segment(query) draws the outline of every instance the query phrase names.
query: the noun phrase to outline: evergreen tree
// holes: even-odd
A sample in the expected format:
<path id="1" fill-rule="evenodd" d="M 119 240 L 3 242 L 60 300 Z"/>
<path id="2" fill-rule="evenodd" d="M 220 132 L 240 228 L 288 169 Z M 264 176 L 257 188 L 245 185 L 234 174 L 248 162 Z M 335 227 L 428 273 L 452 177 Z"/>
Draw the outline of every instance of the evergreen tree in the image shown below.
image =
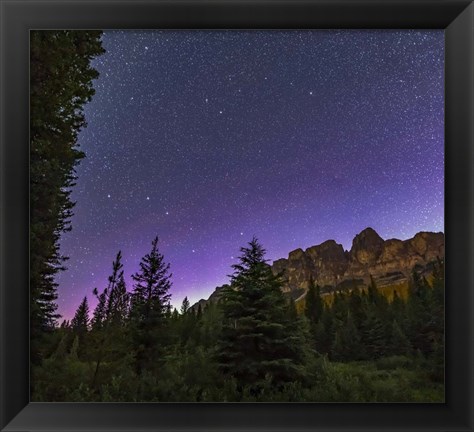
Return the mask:
<path id="1" fill-rule="evenodd" d="M 444 267 L 444 263 L 438 258 L 434 266 L 432 278 L 432 293 L 431 297 L 432 319 L 433 330 L 436 334 L 436 338 L 438 343 L 440 342 L 442 335 L 444 335 Z"/>
<path id="2" fill-rule="evenodd" d="M 443 293 L 439 296 L 444 302 L 444 285 L 445 279 L 444 272 L 445 274 L 444 265 L 444 261 L 438 257 L 434 265 L 432 277 L 433 277 L 432 285 L 434 292 Z"/>
<path id="3" fill-rule="evenodd" d="M 108 278 L 108 285 L 106 291 L 105 290 L 107 299 L 106 301 L 105 320 L 109 322 L 120 320 L 120 314 L 118 310 L 118 305 L 122 306 L 124 292 L 125 286 L 123 276 L 123 265 L 121 261 L 122 257 L 121 251 L 118 251 L 115 259 L 112 264 L 112 274 Z"/>
<path id="4" fill-rule="evenodd" d="M 397 320 L 398 322 L 402 322 L 404 318 L 405 312 L 406 314 L 405 307 L 405 302 L 401 299 L 396 290 L 395 290 L 393 294 L 393 298 L 391 304 L 391 311 L 393 319 Z"/>
<path id="5" fill-rule="evenodd" d="M 377 286 L 374 279 L 372 275 L 370 275 L 370 282 L 368 286 L 368 292 L 367 290 L 368 299 L 369 303 L 373 304 L 377 304 L 380 296 L 378 290 Z"/>
<path id="6" fill-rule="evenodd" d="M 140 263 L 140 271 L 131 276 L 135 283 L 131 298 L 131 309 L 130 316 L 133 334 L 132 339 L 136 346 L 137 351 L 136 360 L 136 367 L 139 374 L 146 368 L 157 367 L 163 360 L 164 347 L 169 343 L 169 335 L 167 327 L 167 317 L 171 318 L 171 308 L 169 303 L 171 296 L 169 292 L 171 285 L 170 265 L 164 261 L 164 257 L 158 250 L 158 236 L 152 242 L 152 250 L 143 257 Z"/>
<path id="7" fill-rule="evenodd" d="M 291 321 L 295 322 L 298 318 L 298 314 L 296 305 L 295 300 L 291 297 L 290 296 L 288 307 L 288 316 L 290 320 Z"/>
<path id="8" fill-rule="evenodd" d="M 87 297 L 84 298 L 77 309 L 73 318 L 71 321 L 71 328 L 75 334 L 82 338 L 89 330 L 89 310 Z"/>
<path id="9" fill-rule="evenodd" d="M 119 276 L 119 279 L 115 288 L 114 297 L 114 303 L 111 309 L 111 313 L 110 318 L 113 325 L 120 326 L 125 326 L 129 315 L 130 299 L 130 295 L 127 291 L 123 273 Z"/>
<path id="10" fill-rule="evenodd" d="M 96 287 L 92 293 L 97 297 L 98 301 L 97 305 L 94 311 L 91 323 L 91 354 L 96 363 L 95 370 L 92 382 L 92 387 L 95 388 L 99 385 L 99 375 L 103 361 L 112 362 L 121 356 L 125 354 L 124 345 L 124 326 L 128 311 L 128 297 L 123 274 L 122 255 L 120 250 L 112 263 L 112 273 L 108 278 L 108 285 L 100 295 Z"/>
<path id="11" fill-rule="evenodd" d="M 313 328 L 318 323 L 321 318 L 323 310 L 323 302 L 321 297 L 319 285 L 315 285 L 313 278 L 311 276 L 310 280 L 308 290 L 305 297 L 305 314 Z"/>
<path id="12" fill-rule="evenodd" d="M 331 310 L 335 321 L 342 324 L 346 320 L 348 312 L 348 302 L 346 301 L 346 297 L 344 293 L 338 292 L 334 292 L 332 305 Z"/>
<path id="13" fill-rule="evenodd" d="M 41 360 L 41 340 L 43 335 L 53 329 L 59 316 L 56 311 L 57 287 L 55 280 L 56 274 L 63 269 L 66 258 L 60 253 L 59 240 L 62 233 L 71 229 L 70 221 L 74 204 L 69 197 L 75 180 L 75 168 L 84 155 L 77 147 L 77 134 L 86 125 L 83 110 L 84 104 L 91 100 L 93 93 L 92 80 L 98 77 L 98 72 L 90 66 L 91 60 L 104 52 L 100 39 L 101 31 L 47 31 L 41 30 L 30 33 L 30 177 L 30 302 L 31 358 L 35 364 Z"/>
<path id="14" fill-rule="evenodd" d="M 432 315 L 431 300 L 431 289 L 427 283 L 426 279 L 413 270 L 409 290 L 409 295 L 407 303 L 407 335 L 411 342 L 413 349 L 420 352 L 424 355 L 429 355 L 432 350 L 433 336 L 431 326 Z"/>
<path id="15" fill-rule="evenodd" d="M 101 329 L 105 322 L 106 316 L 106 309 L 107 293 L 105 289 L 101 294 L 98 293 L 98 289 L 94 287 L 93 294 L 97 299 L 98 301 L 93 313 L 93 317 L 91 321 L 91 326 L 93 330 L 97 330 Z"/>
<path id="16" fill-rule="evenodd" d="M 430 347 L 429 354 L 430 356 L 428 365 L 430 377 L 435 381 L 440 383 L 444 382 L 444 358 L 445 354 L 444 329 L 444 275 L 444 262 L 438 258 L 433 265 L 433 270 L 429 300 L 428 304 L 428 308 L 431 312 L 431 316 L 430 320 L 426 326 L 425 330 Z"/>
<path id="17" fill-rule="evenodd" d="M 67 320 L 63 320 L 61 324 L 60 325 L 60 329 L 68 329 L 70 326 L 70 322 Z"/>
<path id="18" fill-rule="evenodd" d="M 180 311 L 182 312 L 179 318 L 179 327 L 180 333 L 179 335 L 182 345 L 184 345 L 190 342 L 194 345 L 199 339 L 199 330 L 197 327 L 198 323 L 193 309 L 190 308 L 190 304 L 188 299 L 186 296 L 183 300 Z"/>
<path id="19" fill-rule="evenodd" d="M 124 276 L 121 250 L 117 254 L 115 259 L 112 264 L 112 273 L 108 278 L 108 285 L 102 294 L 103 294 L 103 299 L 99 298 L 99 299 L 101 323 L 108 326 L 122 326 L 124 325 L 129 313 L 129 295 L 127 292 Z"/>
<path id="20" fill-rule="evenodd" d="M 100 367 L 106 351 L 105 343 L 107 340 L 107 336 L 105 332 L 106 318 L 106 289 L 99 296 L 97 288 L 94 288 L 93 293 L 98 300 L 98 302 L 93 314 L 93 317 L 91 321 L 91 331 L 90 335 L 91 347 L 91 356 L 95 364 L 95 368 L 91 384 L 92 388 L 96 388 L 100 370 Z"/>
<path id="21" fill-rule="evenodd" d="M 392 355 L 411 355 L 411 345 L 409 340 L 395 319 L 392 323 L 390 342 L 390 351 Z"/>
<path id="22" fill-rule="evenodd" d="M 190 305 L 189 301 L 187 297 L 186 296 L 183 300 L 180 311 L 182 315 L 186 314 L 188 311 L 190 307 Z"/>
<path id="23" fill-rule="evenodd" d="M 222 309 L 220 305 L 216 303 L 208 303 L 204 308 L 202 312 L 201 322 L 200 327 L 201 334 L 200 339 L 203 345 L 207 349 L 213 349 L 218 346 L 221 335 L 222 328 L 223 322 L 223 316 Z"/>
<path id="24" fill-rule="evenodd" d="M 367 317 L 362 326 L 362 330 L 361 339 L 364 345 L 364 350 L 369 359 L 376 359 L 385 355 L 388 351 L 387 347 L 388 343 L 388 338 L 386 325 L 377 313 L 376 308 L 370 308 L 367 313 Z"/>
<path id="25" fill-rule="evenodd" d="M 132 308 L 131 312 L 134 320 L 147 322 L 148 324 L 155 320 L 158 321 L 166 314 L 169 308 L 170 294 L 168 293 L 171 287 L 171 275 L 169 272 L 170 265 L 164 262 L 164 256 L 158 251 L 158 236 L 152 241 L 152 248 L 151 252 L 145 255 L 140 262 L 140 271 L 131 276 L 135 283 L 132 295 Z"/>
<path id="26" fill-rule="evenodd" d="M 370 277 L 370 283 L 368 287 L 367 295 L 367 299 L 368 303 L 376 307 L 377 311 L 378 311 L 379 315 L 384 316 L 388 311 L 388 301 L 386 297 L 381 293 L 379 291 L 375 281 L 371 275 Z"/>
<path id="27" fill-rule="evenodd" d="M 233 265 L 234 272 L 231 278 L 231 286 L 223 289 L 221 302 L 224 318 L 223 327 L 218 349 L 218 359 L 221 371 L 236 378 L 240 386 L 248 386 L 257 394 L 268 379 L 281 384 L 299 379 L 304 373 L 305 347 L 301 345 L 301 339 L 294 332 L 294 323 L 291 323 L 287 303 L 281 290 L 282 281 L 279 275 L 274 275 L 264 258 L 265 251 L 254 236 L 248 248 L 242 247 L 238 264 Z"/>
<path id="28" fill-rule="evenodd" d="M 337 361 L 355 361 L 363 358 L 363 348 L 360 342 L 360 337 L 351 314 L 349 313 L 344 324 L 336 331 L 330 357 Z"/>
<path id="29" fill-rule="evenodd" d="M 87 347 L 87 341 L 89 334 L 90 325 L 89 320 L 89 309 L 87 297 L 84 297 L 78 308 L 75 313 L 70 326 L 74 337 L 75 345 L 75 357 L 79 356 L 82 358 L 86 355 Z"/>
<path id="30" fill-rule="evenodd" d="M 336 329 L 335 320 L 333 316 L 331 308 L 328 306 L 324 307 L 322 316 L 320 322 L 316 325 L 315 334 L 315 345 L 316 351 L 322 354 L 329 354 L 334 340 L 335 336 Z"/>
<path id="31" fill-rule="evenodd" d="M 363 304 L 364 303 L 359 289 L 355 288 L 350 292 L 348 300 L 348 308 L 356 328 L 359 332 L 361 330 L 362 324 L 365 320 L 366 316 Z"/>
<path id="32" fill-rule="evenodd" d="M 430 360 L 430 376 L 435 382 L 443 383 L 445 379 L 445 337 L 444 333 L 445 321 L 444 317 L 445 311 L 445 277 L 444 262 L 438 257 L 434 265 L 432 284 L 432 299 L 431 303 L 432 313 L 432 317 L 431 326 L 433 334 L 432 351 L 432 357 Z"/>

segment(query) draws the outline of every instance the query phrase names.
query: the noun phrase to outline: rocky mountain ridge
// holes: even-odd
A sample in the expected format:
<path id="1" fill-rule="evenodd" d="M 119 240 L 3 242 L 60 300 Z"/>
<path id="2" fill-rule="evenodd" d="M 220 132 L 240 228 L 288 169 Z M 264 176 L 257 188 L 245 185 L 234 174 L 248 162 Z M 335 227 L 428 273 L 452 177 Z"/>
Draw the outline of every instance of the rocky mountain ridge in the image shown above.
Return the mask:
<path id="1" fill-rule="evenodd" d="M 318 245 L 310 247 L 305 250 L 297 249 L 290 252 L 288 258 L 275 260 L 271 266 L 273 274 L 283 273 L 284 284 L 283 291 L 296 299 L 303 296 L 307 289 L 311 278 L 322 287 L 322 292 L 328 292 L 334 290 L 366 285 L 372 276 L 379 287 L 406 282 L 414 268 L 429 272 L 429 267 L 431 262 L 444 258 L 444 233 L 420 232 L 408 240 L 391 239 L 383 240 L 376 231 L 370 227 L 357 234 L 353 240 L 351 249 L 347 251 L 339 244 L 332 240 L 328 240 Z M 222 287 L 218 287 L 207 301 L 202 299 L 198 304 L 216 300 Z"/>

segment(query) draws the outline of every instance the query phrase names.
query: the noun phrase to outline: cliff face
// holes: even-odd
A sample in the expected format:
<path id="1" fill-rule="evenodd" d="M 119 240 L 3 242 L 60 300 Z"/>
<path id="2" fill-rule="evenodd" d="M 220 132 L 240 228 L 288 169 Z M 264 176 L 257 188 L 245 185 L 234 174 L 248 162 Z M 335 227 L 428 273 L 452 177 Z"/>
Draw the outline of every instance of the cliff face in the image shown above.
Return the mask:
<path id="1" fill-rule="evenodd" d="M 346 284 L 366 285 L 372 275 L 379 287 L 400 282 L 408 279 L 414 267 L 425 268 L 431 262 L 438 258 L 444 258 L 444 233 L 419 232 L 413 238 L 403 241 L 396 239 L 384 240 L 371 228 L 367 228 L 354 238 L 350 251 L 344 251 L 343 246 L 331 240 L 305 250 L 299 249 L 292 251 L 287 259 L 279 259 L 273 263 L 272 270 L 275 274 L 283 271 L 285 282 L 284 291 L 292 293 L 295 297 L 306 291 L 311 277 L 323 288 L 342 287 Z"/>
<path id="2" fill-rule="evenodd" d="M 367 228 L 354 237 L 350 251 L 345 251 L 342 245 L 337 243 L 333 240 L 329 240 L 305 250 L 297 249 L 289 253 L 288 258 L 275 260 L 271 267 L 274 274 L 283 273 L 284 284 L 283 291 L 287 293 L 296 299 L 304 295 L 308 287 L 311 278 L 322 287 L 322 292 L 349 287 L 368 285 L 371 275 L 379 287 L 401 283 L 409 279 L 413 268 L 429 271 L 429 264 L 439 258 L 444 259 L 444 233 L 419 232 L 412 238 L 404 241 L 396 239 L 383 240 L 372 228 Z M 219 297 L 220 286 L 210 297 L 208 301 L 216 301 Z"/>

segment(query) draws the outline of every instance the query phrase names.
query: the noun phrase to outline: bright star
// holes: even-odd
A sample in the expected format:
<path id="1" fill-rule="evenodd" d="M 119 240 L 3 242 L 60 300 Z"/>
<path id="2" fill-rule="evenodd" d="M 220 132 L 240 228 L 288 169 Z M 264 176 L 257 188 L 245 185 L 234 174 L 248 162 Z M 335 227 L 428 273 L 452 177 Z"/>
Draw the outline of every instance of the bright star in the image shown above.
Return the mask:
<path id="1" fill-rule="evenodd" d="M 150 200 L 150 196 L 149 198 L 147 195 L 146 200 Z"/>
<path id="2" fill-rule="evenodd" d="M 111 195 L 109 194 L 106 196 L 109 198 L 111 198 Z"/>

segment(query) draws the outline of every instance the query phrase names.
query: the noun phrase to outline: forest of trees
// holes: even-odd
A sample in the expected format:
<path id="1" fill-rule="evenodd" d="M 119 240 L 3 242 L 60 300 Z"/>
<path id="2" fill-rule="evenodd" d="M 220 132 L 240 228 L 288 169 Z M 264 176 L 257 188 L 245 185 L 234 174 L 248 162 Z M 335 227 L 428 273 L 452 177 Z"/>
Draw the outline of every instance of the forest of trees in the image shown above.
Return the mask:
<path id="1" fill-rule="evenodd" d="M 91 66 L 91 60 L 103 52 L 100 31 L 32 31 L 31 36 L 31 195 L 30 255 L 31 397 L 33 401 L 218 401 L 369 401 L 397 401 L 440 402 L 444 400 L 444 262 L 434 263 L 434 272 L 428 279 L 414 271 L 411 279 L 408 298 L 395 297 L 390 302 L 381 294 L 373 279 L 365 291 L 356 289 L 335 293 L 328 302 L 312 280 L 306 296 L 304 312 L 298 313 L 294 301 L 282 293 L 283 275 L 274 275 L 265 260 L 265 250 L 255 237 L 243 248 L 238 261 L 233 267 L 230 283 L 218 301 L 192 307 L 186 297 L 179 311 L 171 307 L 172 280 L 169 265 L 160 251 L 158 237 L 151 242 L 150 251 L 142 259 L 129 287 L 124 276 L 121 250 L 113 259 L 109 277 L 102 288 L 92 290 L 97 305 L 91 311 L 87 296 L 81 301 L 72 320 L 58 324 L 56 274 L 64 268 L 65 257 L 60 254 L 60 236 L 69 229 L 74 204 L 69 197 L 75 180 L 75 168 L 84 155 L 77 146 L 77 135 L 85 125 L 83 106 L 94 95 L 93 82 L 99 75 Z"/>
<path id="2" fill-rule="evenodd" d="M 205 306 L 191 307 L 186 297 L 179 311 L 170 306 L 171 274 L 155 237 L 149 253 L 142 258 L 139 271 L 131 276 L 134 282 L 131 291 L 127 290 L 122 269 L 122 255 L 119 251 L 113 262 L 107 285 L 102 292 L 93 290 L 98 303 L 90 314 L 87 297 L 83 299 L 71 321 L 64 321 L 49 337 L 42 364 L 33 369 L 34 388 L 33 401 L 382 401 L 442 401 L 444 396 L 444 282 L 443 263 L 438 261 L 429 280 L 413 271 L 408 298 L 404 300 L 395 294 L 391 303 L 381 294 L 373 280 L 366 290 L 357 289 L 334 293 L 331 302 L 325 301 L 314 282 L 307 292 L 304 313 L 298 314 L 293 300 L 282 293 L 282 276 L 273 274 L 264 257 L 265 251 L 255 238 L 241 252 L 238 263 L 234 265 L 230 285 L 223 289 L 220 299 Z"/>

